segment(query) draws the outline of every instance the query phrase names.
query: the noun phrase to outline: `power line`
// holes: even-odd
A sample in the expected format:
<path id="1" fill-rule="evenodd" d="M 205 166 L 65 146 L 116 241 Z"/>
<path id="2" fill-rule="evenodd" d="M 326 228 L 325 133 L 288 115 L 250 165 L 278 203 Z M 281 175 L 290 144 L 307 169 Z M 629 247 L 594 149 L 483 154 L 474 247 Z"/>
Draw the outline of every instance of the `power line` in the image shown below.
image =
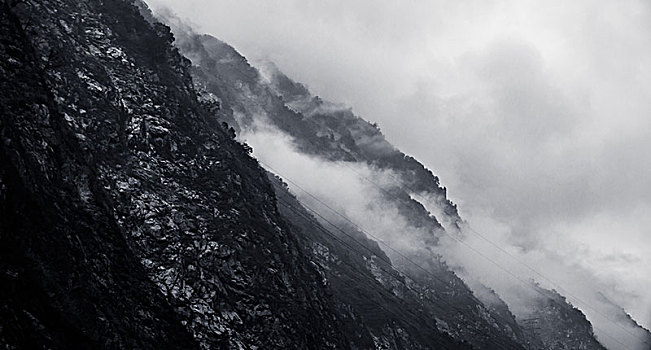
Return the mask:
<path id="1" fill-rule="evenodd" d="M 325 218 L 317 211 L 305 204 L 299 204 L 304 208 L 310 211 L 330 225 L 338 230 L 360 246 L 382 261 L 386 263 L 392 270 L 404 276 L 395 275 L 381 266 L 377 267 L 392 277 L 406 288 L 412 291 L 418 296 L 422 297 L 428 300 L 440 310 L 446 313 L 444 309 L 440 306 L 426 294 L 409 286 L 406 282 L 400 280 L 402 276 L 410 279 L 417 284 L 416 279 L 410 276 L 405 272 L 392 265 L 390 261 L 376 255 L 375 252 L 338 226 Z M 350 245 L 350 244 L 320 225 L 316 225 L 317 228 L 342 244 L 351 251 L 355 253 L 361 252 Z M 309 222 L 310 218 L 299 212 L 290 204 L 278 197 L 279 203 L 301 217 Z M 461 314 L 463 311 L 445 299 L 439 298 L 440 301 Z M 490 314 L 493 318 L 508 323 L 508 321 L 496 314 Z M 474 296 L 468 294 L 464 294 L 465 297 L 469 297 L 473 300 L 482 305 Z M 436 276 L 432 274 L 434 278 L 445 284 L 448 284 Z M 487 334 L 483 331 L 480 331 L 481 334 Z M 495 341 L 499 344 L 502 341 Z M 347 263 L 348 266 L 355 267 Z"/>
<path id="2" fill-rule="evenodd" d="M 381 266 L 377 267 L 388 274 L 396 280 L 400 281 L 401 277 L 407 277 L 416 283 L 416 279 L 410 276 L 405 272 L 392 265 L 390 260 L 388 260 L 376 255 L 374 251 L 341 228 L 324 217 L 317 211 L 305 204 L 300 204 L 306 209 L 310 211 L 331 226 L 336 229 L 363 248 L 389 266 L 396 272 L 403 275 L 395 275 Z M 316 227 L 345 246 L 353 252 L 359 253 L 361 252 L 350 245 L 350 244 L 320 225 Z M 279 199 L 279 202 L 284 206 L 291 210 L 298 215 L 301 215 L 305 220 L 310 220 L 295 210 L 283 200 Z M 457 311 L 461 312 L 462 310 L 451 304 L 444 299 L 441 299 L 442 302 L 446 303 Z M 403 285 L 410 290 L 419 295 L 423 292 L 414 289 L 406 284 Z M 448 284 L 434 275 L 432 276 L 442 283 Z M 433 303 L 435 301 L 430 299 Z"/>
<path id="3" fill-rule="evenodd" d="M 378 302 L 370 298 L 366 298 L 365 300 L 370 301 L 385 311 L 389 314 L 393 314 L 396 318 L 401 320 L 413 327 L 417 329 L 418 327 L 414 326 L 414 323 L 410 320 L 405 319 L 396 313 L 397 312 L 390 311 Z M 352 252 L 359 252 L 342 239 L 326 229 L 317 223 L 316 227 L 321 231 L 325 233 L 348 248 Z M 307 217 L 293 206 L 287 202 L 278 198 L 279 203 L 294 213 L 310 223 L 313 218 Z M 357 267 L 344 260 L 339 260 L 342 262 L 352 268 L 357 270 Z M 400 279 L 378 265 L 379 268 L 399 281 Z M 418 317 L 412 310 L 406 309 L 415 319 Z M 342 283 L 354 290 L 355 288 L 350 284 Z M 443 345 L 439 339 L 434 339 L 439 345 Z M 403 283 L 403 285 L 411 290 L 409 286 Z M 350 235 L 349 237 L 354 240 Z"/>
<path id="4" fill-rule="evenodd" d="M 639 335 L 634 334 L 617 323 L 606 315 L 601 312 L 582 299 L 574 295 L 560 285 L 516 257 L 471 227 L 470 224 L 464 222 L 466 227 L 473 233 L 499 250 L 510 257 L 515 261 L 553 285 L 567 295 L 582 303 L 591 310 L 597 313 L 605 319 L 625 332 L 634 337 L 639 337 Z M 438 204 L 434 204 L 424 196 L 420 195 L 410 187 L 395 177 L 393 174 L 388 173 L 386 174 L 397 180 L 400 185 L 397 187 L 405 187 L 413 194 L 423 199 L 427 204 L 436 206 Z M 372 180 L 361 174 L 344 162 L 341 163 L 357 175 L 369 182 L 379 189 L 390 196 L 390 193 Z M 446 230 L 442 230 L 450 237 L 474 250 L 463 241 L 451 235 Z M 646 340 L 641 340 L 645 343 L 649 342 Z M 505 269 L 498 265 L 502 269 L 506 271 Z M 498 263 L 492 262 L 496 265 Z"/>
<path id="5" fill-rule="evenodd" d="M 343 214 L 342 214 L 306 190 L 301 187 L 295 182 L 284 176 L 268 165 L 260 161 L 259 162 L 272 171 L 279 175 L 325 207 L 351 224 L 360 231 L 383 245 L 430 276 L 444 284 L 448 284 L 437 276 L 414 261 L 376 236 L 368 232 L 362 228 Z M 338 227 L 315 210 L 309 209 L 314 213 L 329 224 L 338 229 Z M 473 300 L 479 303 L 481 303 L 476 297 L 472 296 Z M 369 247 L 363 246 L 372 253 L 375 254 Z M 303 207 L 309 208 L 306 204 L 302 203 Z M 343 233 L 347 234 L 344 230 L 339 229 Z M 391 264 L 390 260 L 385 263 Z M 348 236 L 352 239 L 355 239 L 351 236 Z"/>
<path id="6" fill-rule="evenodd" d="M 331 211 L 350 223 L 362 232 L 371 237 L 408 261 L 426 273 L 435 277 L 430 271 L 424 268 L 385 242 L 373 235 L 369 233 L 343 214 L 340 213 L 290 179 L 284 176 L 273 168 L 265 163 L 258 159 L 261 164 L 277 174 L 289 182 L 315 200 L 320 203 Z M 500 265 L 496 262 L 487 256 L 465 242 L 451 235 L 447 231 L 443 230 L 444 233 L 456 241 L 467 247 L 469 249 L 482 257 L 523 284 L 546 298 L 547 296 L 516 275 Z M 388 195 L 394 197 L 390 193 L 371 180 L 353 170 L 357 175 L 363 178 L 377 187 Z M 618 343 L 627 348 L 627 346 L 616 338 L 604 330 L 593 325 L 594 328 L 599 330 Z M 478 299 L 476 299 L 473 294 L 472 298 L 482 304 Z"/>

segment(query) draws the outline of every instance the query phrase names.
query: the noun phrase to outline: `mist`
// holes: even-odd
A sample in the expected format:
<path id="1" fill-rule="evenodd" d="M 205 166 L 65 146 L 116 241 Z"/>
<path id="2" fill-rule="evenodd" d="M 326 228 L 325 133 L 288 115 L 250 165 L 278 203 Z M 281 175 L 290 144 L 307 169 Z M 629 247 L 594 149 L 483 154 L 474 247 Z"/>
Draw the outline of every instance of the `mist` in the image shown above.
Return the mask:
<path id="1" fill-rule="evenodd" d="M 532 286 L 533 281 L 544 288 L 556 290 L 566 297 L 569 302 L 583 311 L 591 322 L 600 341 L 609 348 L 616 349 L 624 344 L 631 349 L 645 349 L 644 334 L 627 320 L 623 312 L 603 296 L 621 293 L 603 278 L 556 253 L 542 249 L 525 251 L 509 242 L 508 226 L 496 226 L 494 220 L 474 222 L 485 231 L 479 233 L 471 227 L 462 225 L 462 238 L 453 234 L 455 230 L 436 203 L 436 198 L 427 193 L 411 194 L 412 199 L 419 202 L 439 219 L 448 233 L 436 232 L 440 239 L 435 246 L 431 242 L 431 234 L 428 230 L 413 228 L 392 203 L 383 196 L 382 191 L 393 187 L 404 187 L 397 175 L 389 171 L 375 169 L 365 164 L 329 161 L 302 153 L 297 149 L 291 137 L 264 122 L 266 116 L 258 116 L 252 127 L 243 129 L 239 138 L 253 147 L 253 154 L 268 169 L 286 180 L 290 189 L 301 202 L 329 220 L 323 225 L 332 230 L 329 223 L 349 220 L 366 234 L 382 242 L 381 246 L 392 260 L 400 261 L 404 255 L 422 257 L 414 260 L 421 266 L 427 266 L 432 261 L 420 261 L 425 256 L 430 256 L 428 248 L 441 255 L 446 263 L 473 289 L 478 284 L 494 289 L 519 319 L 525 319 L 531 315 L 530 304 L 541 295 Z"/>
<path id="2" fill-rule="evenodd" d="M 390 141 L 425 164 L 438 175 L 470 226 L 584 301 L 607 308 L 596 293 L 601 292 L 648 328 L 651 322 L 651 236 L 647 233 L 651 223 L 651 157 L 648 152 L 651 147 L 651 89 L 651 27 L 651 8 L 644 1 L 439 1 L 396 3 L 385 1 L 326 2 L 285 0 L 276 2 L 187 0 L 149 0 L 153 7 L 165 5 L 192 23 L 197 32 L 208 32 L 228 42 L 250 59 L 274 61 L 291 78 L 307 84 L 314 93 L 332 101 L 344 103 L 367 120 L 378 122 Z M 460 252 L 446 257 L 476 274 L 494 277 L 494 288 L 508 297 L 508 287 L 520 283 L 474 258 L 457 245 Z M 522 278 L 535 278 L 546 287 L 557 289 L 471 233 L 466 234 L 469 243 L 515 271 Z M 599 328 L 613 327 L 596 312 L 566 295 Z M 340 208 L 352 216 L 363 211 L 363 202 L 352 208 Z M 322 195 L 328 195 L 328 187 L 310 189 Z M 256 152 L 262 150 L 248 134 Z"/>
<path id="3" fill-rule="evenodd" d="M 400 184 L 396 182 L 397 175 L 385 170 L 381 171 L 360 163 L 340 162 L 332 162 L 304 154 L 297 150 L 291 138 L 277 129 L 259 121 L 264 117 L 259 117 L 253 127 L 243 129 L 238 138 L 252 146 L 254 156 L 269 170 L 287 181 L 290 189 L 303 204 L 334 222 L 341 222 L 347 218 L 365 233 L 372 235 L 401 253 L 411 255 L 423 249 L 430 234 L 427 230 L 414 228 L 407 223 L 407 219 L 400 215 L 395 205 L 384 199 L 381 188 L 389 188 Z M 385 252 L 390 256 L 394 252 L 389 250 Z"/>

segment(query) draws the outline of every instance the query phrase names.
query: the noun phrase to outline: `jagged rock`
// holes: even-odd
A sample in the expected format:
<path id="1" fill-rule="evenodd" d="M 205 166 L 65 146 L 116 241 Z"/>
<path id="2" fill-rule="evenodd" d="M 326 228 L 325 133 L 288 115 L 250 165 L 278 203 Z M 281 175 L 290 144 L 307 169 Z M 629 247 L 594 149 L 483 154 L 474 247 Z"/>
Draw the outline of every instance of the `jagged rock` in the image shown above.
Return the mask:
<path id="1" fill-rule="evenodd" d="M 2 2 L 2 65 L 1 174 L 3 186 L 1 234 L 3 282 L 0 338 L 6 346 L 67 348 L 71 347 L 154 348 L 342 348 L 349 342 L 318 273 L 279 216 L 273 200 L 274 193 L 263 172 L 243 146 L 232 139 L 197 96 L 188 70 L 189 62 L 170 44 L 174 38 L 166 26 L 145 19 L 131 1 L 23 1 L 15 6 Z"/>

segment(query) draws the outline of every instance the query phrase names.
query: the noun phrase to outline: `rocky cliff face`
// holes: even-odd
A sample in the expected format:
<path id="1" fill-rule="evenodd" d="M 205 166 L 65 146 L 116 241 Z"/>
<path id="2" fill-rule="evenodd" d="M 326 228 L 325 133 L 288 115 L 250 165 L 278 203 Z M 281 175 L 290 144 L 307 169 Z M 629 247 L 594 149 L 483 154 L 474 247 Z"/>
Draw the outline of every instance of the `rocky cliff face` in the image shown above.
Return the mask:
<path id="1" fill-rule="evenodd" d="M 68 9 L 56 3 L 20 3 L 4 1 L 0 5 L 0 109 L 0 212 L 0 343 L 6 348 L 156 348 L 168 346 L 187 348 L 197 348 L 191 336 L 181 325 L 178 316 L 148 277 L 114 217 L 111 201 L 98 175 L 98 153 L 89 151 L 90 141 L 72 125 L 73 118 L 92 115 L 93 109 L 68 115 L 63 106 L 76 106 L 82 95 L 95 93 L 84 83 L 76 87 L 77 95 L 61 97 L 55 86 L 66 78 L 60 73 L 65 69 L 75 76 L 78 72 L 70 61 L 75 55 L 79 61 L 84 57 L 69 46 L 65 52 L 61 38 L 69 28 L 67 22 L 59 22 L 57 14 L 75 16 L 77 4 L 71 2 Z M 94 34 L 91 26 L 75 28 L 82 33 L 87 30 Z M 98 119 L 93 128 L 106 127 Z M 72 83 L 79 83 L 80 76 L 73 77 Z M 88 49 L 79 45 L 76 49 Z"/>
<path id="2" fill-rule="evenodd" d="M 215 106 L 199 102 L 188 71 L 189 63 L 171 45 L 173 38 L 166 26 L 148 22 L 130 1 L 2 1 L 1 80 L 1 199 L 2 294 L 0 340 L 9 347 L 158 348 L 347 348 L 351 334 L 345 331 L 318 272 L 278 214 L 272 188 L 258 164 L 214 118 Z"/>

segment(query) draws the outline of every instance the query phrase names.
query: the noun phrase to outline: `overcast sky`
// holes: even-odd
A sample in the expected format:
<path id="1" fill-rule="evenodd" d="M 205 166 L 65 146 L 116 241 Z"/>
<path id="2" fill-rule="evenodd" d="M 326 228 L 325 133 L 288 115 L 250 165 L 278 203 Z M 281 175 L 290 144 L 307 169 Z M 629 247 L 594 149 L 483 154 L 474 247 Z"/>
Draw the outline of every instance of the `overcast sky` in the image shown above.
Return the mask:
<path id="1" fill-rule="evenodd" d="M 463 215 L 477 231 L 498 227 L 511 242 L 525 250 L 552 252 L 568 262 L 589 270 L 620 294 L 612 296 L 648 328 L 651 324 L 651 174 L 651 5 L 645 1 L 574 0 L 570 1 L 485 0 L 469 1 L 288 0 L 266 1 L 237 0 L 148 0 L 153 7 L 165 5 L 194 24 L 197 31 L 210 33 L 234 46 L 250 60 L 269 59 L 293 79 L 307 84 L 316 95 L 350 105 L 359 116 L 378 123 L 391 142 L 423 162 L 439 176 Z"/>

